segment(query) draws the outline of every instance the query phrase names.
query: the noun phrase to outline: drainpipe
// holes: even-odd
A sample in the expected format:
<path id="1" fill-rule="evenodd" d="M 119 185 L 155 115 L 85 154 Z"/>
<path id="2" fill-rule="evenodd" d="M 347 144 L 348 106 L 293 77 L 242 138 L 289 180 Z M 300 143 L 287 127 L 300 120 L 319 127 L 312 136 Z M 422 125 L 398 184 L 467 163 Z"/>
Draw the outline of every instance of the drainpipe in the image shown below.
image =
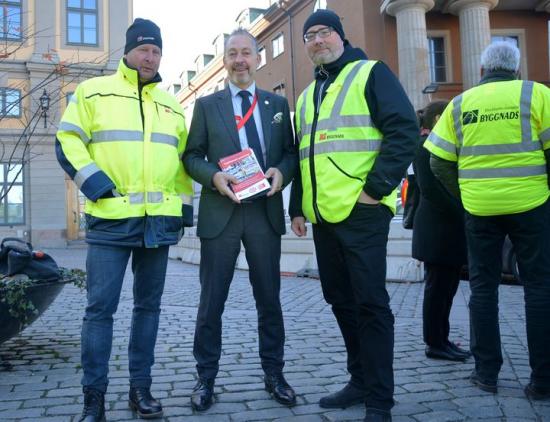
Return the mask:
<path id="1" fill-rule="evenodd" d="M 290 43 L 290 53 L 291 73 L 292 91 L 292 95 L 293 107 L 295 107 L 296 103 L 295 73 L 294 54 L 293 31 L 293 25 L 292 16 L 288 9 L 284 8 L 283 5 L 284 0 L 279 0 L 278 5 L 280 9 L 284 12 L 286 16 L 288 16 L 289 21 Z"/>

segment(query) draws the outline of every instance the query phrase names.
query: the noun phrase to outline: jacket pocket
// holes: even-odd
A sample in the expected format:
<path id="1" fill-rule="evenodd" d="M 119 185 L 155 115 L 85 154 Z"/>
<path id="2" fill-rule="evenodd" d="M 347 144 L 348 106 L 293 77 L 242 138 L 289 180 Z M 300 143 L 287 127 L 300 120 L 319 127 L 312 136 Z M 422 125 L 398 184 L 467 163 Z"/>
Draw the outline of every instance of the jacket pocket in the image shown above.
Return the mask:
<path id="1" fill-rule="evenodd" d="M 93 216 L 89 214 L 86 214 L 86 227 L 87 231 L 92 232 L 100 233 L 117 234 L 129 234 L 129 219 L 106 219 Z"/>
<path id="2" fill-rule="evenodd" d="M 364 180 L 359 177 L 353 176 L 348 173 L 337 164 L 336 163 L 331 157 L 327 157 L 327 158 L 333 165 L 338 171 L 347 177 L 351 179 L 357 180 L 363 183 L 364 183 Z"/>

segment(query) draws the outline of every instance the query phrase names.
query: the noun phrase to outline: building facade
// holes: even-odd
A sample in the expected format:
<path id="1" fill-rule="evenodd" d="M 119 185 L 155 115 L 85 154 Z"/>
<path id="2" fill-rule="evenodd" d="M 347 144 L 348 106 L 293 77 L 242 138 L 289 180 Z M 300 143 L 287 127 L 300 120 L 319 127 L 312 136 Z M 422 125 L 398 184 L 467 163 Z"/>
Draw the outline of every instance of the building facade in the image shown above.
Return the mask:
<path id="1" fill-rule="evenodd" d="M 550 17 L 550 0 L 325 0 L 286 0 L 273 2 L 262 14 L 256 9 L 248 9 L 255 13 L 240 12 L 234 27 L 246 27 L 258 39 L 262 61 L 257 73 L 258 85 L 287 97 L 292 109 L 296 98 L 312 79 L 312 66 L 305 53 L 302 36 L 303 22 L 320 3 L 333 10 L 341 16 L 347 39 L 355 46 L 364 49 L 371 59 L 384 60 L 398 76 L 415 107 L 420 108 L 434 98 L 449 98 L 476 84 L 480 77 L 479 61 L 482 50 L 493 40 L 507 40 L 519 46 L 522 55 L 521 70 L 522 78 L 546 83 L 550 82 L 548 26 Z M 223 34 L 212 33 L 214 41 L 212 51 L 203 53 L 210 58 L 206 64 L 191 70 L 191 79 L 183 78 L 178 97 L 184 108 L 191 113 L 195 99 L 224 87 L 225 75 L 221 58 L 223 51 Z M 249 15 L 252 20 L 242 19 Z"/>
<path id="2" fill-rule="evenodd" d="M 521 51 L 521 78 L 549 84 L 550 78 L 549 53 L 549 36 L 550 0 L 285 0 L 279 1 L 273 0 L 266 10 L 248 9 L 240 13 L 235 21 L 235 27 L 245 27 L 257 38 L 262 60 L 257 72 L 257 82 L 260 87 L 287 97 L 292 111 L 299 95 L 313 79 L 313 67 L 305 53 L 302 32 L 304 21 L 317 7 L 333 9 L 341 18 L 347 38 L 353 46 L 362 48 L 370 58 L 385 61 L 398 77 L 416 109 L 420 109 L 433 99 L 448 99 L 476 84 L 480 76 L 479 60 L 482 50 L 493 40 L 505 40 L 515 43 Z M 228 35 L 212 33 L 213 48 L 196 59 L 201 66 L 183 71 L 177 96 L 186 113 L 186 118 L 189 123 L 196 98 L 224 89 L 226 76 L 222 61 L 223 41 Z M 392 223 L 388 253 L 388 279 L 418 279 L 422 277 L 421 267 L 410 258 L 410 232 L 402 229 L 400 218 L 395 218 Z M 282 270 L 295 271 L 305 267 L 315 267 L 311 238 L 298 239 L 291 234 L 284 236 Z M 176 255 L 187 261 L 198 262 L 198 242 L 191 230 L 182 241 Z M 246 268 L 246 263 L 241 255 L 238 267 Z M 285 189 L 284 194 L 288 202 L 289 189 Z M 206 63 L 203 56 L 209 56 Z"/>
<path id="3" fill-rule="evenodd" d="M 122 55 L 125 42 L 125 30 L 131 22 L 133 13 L 131 0 L 0 0 L 1 19 L 0 36 L 0 237 L 13 236 L 26 238 L 36 246 L 65 246 L 68 240 L 78 239 L 83 233 L 83 200 L 74 184 L 59 167 L 55 155 L 55 135 L 60 117 L 79 82 L 90 77 L 114 72 Z"/>

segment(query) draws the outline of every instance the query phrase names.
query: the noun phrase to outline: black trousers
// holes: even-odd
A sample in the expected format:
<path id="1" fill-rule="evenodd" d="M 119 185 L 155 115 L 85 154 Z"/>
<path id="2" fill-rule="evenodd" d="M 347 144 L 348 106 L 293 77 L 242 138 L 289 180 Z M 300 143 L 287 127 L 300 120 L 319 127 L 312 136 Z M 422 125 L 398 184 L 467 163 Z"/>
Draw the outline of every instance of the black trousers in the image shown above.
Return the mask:
<path id="1" fill-rule="evenodd" d="M 313 234 L 324 298 L 331 306 L 342 334 L 347 353 L 347 368 L 351 376 L 351 382 L 367 390 L 366 406 L 390 411 L 394 403 L 393 398 L 394 383 L 393 372 L 394 318 L 389 305 L 389 296 L 385 287 L 386 267 L 386 251 L 390 221 L 392 217 L 391 211 L 384 205 L 372 205 L 357 204 L 347 219 L 337 224 L 324 223 L 313 225 Z"/>
<path id="2" fill-rule="evenodd" d="M 466 232 L 468 248 L 471 296 L 470 301 L 471 350 L 475 359 L 476 370 L 483 378 L 496 380 L 503 361 L 501 347 L 498 312 L 498 288 L 501 280 L 502 258 L 502 248 L 505 236 L 509 235 L 515 250 L 520 273 L 524 286 L 527 340 L 531 370 L 531 380 L 543 388 L 550 388 L 550 201 L 529 211 L 517 214 L 483 217 L 466 214 Z"/>
<path id="3" fill-rule="evenodd" d="M 449 318 L 454 296 L 457 291 L 460 279 L 461 265 L 451 266 L 424 262 L 425 274 L 425 284 L 423 304 L 423 336 L 425 344 L 432 347 L 442 347 L 447 344 L 450 329 Z"/>
<path id="4" fill-rule="evenodd" d="M 198 376 L 207 379 L 214 379 L 218 372 L 222 343 L 222 316 L 242 240 L 249 269 L 249 276 L 258 315 L 259 352 L 263 370 L 267 373 L 276 373 L 282 371 L 285 335 L 281 306 L 279 297 L 280 289 L 280 266 L 281 244 L 280 236 L 274 232 L 267 216 L 265 198 L 252 203 L 236 206 L 232 216 L 224 230 L 219 236 L 213 239 L 201 238 L 201 255 L 200 272 L 201 292 L 196 324 L 193 353 L 197 363 Z"/>

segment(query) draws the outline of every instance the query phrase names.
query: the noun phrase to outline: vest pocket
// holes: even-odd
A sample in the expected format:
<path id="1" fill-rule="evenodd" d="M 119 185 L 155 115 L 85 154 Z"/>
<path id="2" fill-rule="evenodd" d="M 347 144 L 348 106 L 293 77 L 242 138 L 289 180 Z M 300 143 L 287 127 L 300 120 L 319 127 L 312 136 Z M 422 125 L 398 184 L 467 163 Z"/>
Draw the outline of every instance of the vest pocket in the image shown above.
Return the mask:
<path id="1" fill-rule="evenodd" d="M 339 166 L 331 157 L 327 157 L 327 158 L 334 166 L 337 170 L 349 178 L 357 180 L 363 183 L 364 183 L 364 180 L 359 177 L 353 176 L 348 173 Z"/>

